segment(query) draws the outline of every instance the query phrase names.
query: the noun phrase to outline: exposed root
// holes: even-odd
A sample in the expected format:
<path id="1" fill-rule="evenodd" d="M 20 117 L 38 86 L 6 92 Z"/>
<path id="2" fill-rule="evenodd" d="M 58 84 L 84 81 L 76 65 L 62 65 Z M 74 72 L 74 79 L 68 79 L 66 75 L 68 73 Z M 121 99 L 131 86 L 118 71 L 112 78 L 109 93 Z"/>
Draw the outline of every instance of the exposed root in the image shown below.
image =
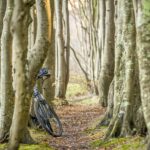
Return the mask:
<path id="1" fill-rule="evenodd" d="M 4 133 L 2 137 L 0 139 L 0 143 L 8 142 L 9 136 L 9 132 L 5 133 Z"/>

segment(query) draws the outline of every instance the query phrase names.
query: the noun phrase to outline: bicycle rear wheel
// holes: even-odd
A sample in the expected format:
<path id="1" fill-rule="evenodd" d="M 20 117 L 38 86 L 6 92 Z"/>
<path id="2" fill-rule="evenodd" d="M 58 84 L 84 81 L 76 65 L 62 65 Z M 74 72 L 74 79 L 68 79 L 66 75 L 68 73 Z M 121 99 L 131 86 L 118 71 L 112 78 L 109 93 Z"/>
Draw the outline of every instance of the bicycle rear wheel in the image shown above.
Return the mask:
<path id="1" fill-rule="evenodd" d="M 63 131 L 61 122 L 60 121 L 56 113 L 52 107 L 48 105 L 48 103 L 47 102 L 43 100 L 44 101 L 36 101 L 34 104 L 35 113 L 38 120 L 42 127 L 51 135 L 55 137 L 57 137 L 61 136 Z"/>

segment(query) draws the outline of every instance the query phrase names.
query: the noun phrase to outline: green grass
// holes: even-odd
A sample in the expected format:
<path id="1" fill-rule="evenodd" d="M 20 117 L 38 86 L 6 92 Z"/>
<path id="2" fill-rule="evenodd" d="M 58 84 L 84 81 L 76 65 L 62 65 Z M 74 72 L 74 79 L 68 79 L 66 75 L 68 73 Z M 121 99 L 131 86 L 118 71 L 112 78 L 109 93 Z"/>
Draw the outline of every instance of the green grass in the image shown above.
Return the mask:
<path id="1" fill-rule="evenodd" d="M 31 129 L 30 128 L 30 132 L 33 139 L 37 142 L 39 143 L 37 144 L 20 144 L 20 146 L 19 150 L 55 150 L 48 145 L 48 144 L 50 141 L 50 137 L 46 132 L 42 132 L 44 131 L 37 129 L 39 130 Z M 7 148 L 7 143 L 5 144 L 0 144 L 0 150 L 5 150 L 6 146 Z"/>
<path id="2" fill-rule="evenodd" d="M 88 90 L 87 92 L 86 82 L 85 79 L 83 75 L 73 74 L 70 75 L 69 84 L 68 82 L 66 97 L 68 98 L 76 96 L 84 95 L 87 94 Z"/>
<path id="3" fill-rule="evenodd" d="M 117 150 L 145 150 L 144 139 L 144 138 L 138 136 L 136 137 L 117 138 L 113 138 L 107 141 L 99 140 L 101 139 L 97 140 L 96 140 L 91 143 L 91 147 L 94 149 L 97 148 L 101 148 Z"/>
<path id="4" fill-rule="evenodd" d="M 85 79 L 82 77 L 84 76 L 72 75 L 70 79 L 70 81 L 67 87 L 66 98 L 70 104 L 81 104 L 85 105 L 98 104 L 98 98 L 96 97 L 91 97 L 87 95 L 89 95 L 89 91 L 87 89 Z"/>
<path id="5" fill-rule="evenodd" d="M 81 84 L 77 83 L 69 83 L 67 89 L 66 97 L 68 97 L 66 98 L 76 96 L 85 95 L 83 94 L 87 93 L 87 91 L 84 85 L 83 86 L 81 82 Z"/>
<path id="6" fill-rule="evenodd" d="M 4 150 L 4 149 L 6 145 L 7 144 L 0 144 L 0 150 Z"/>
<path id="7" fill-rule="evenodd" d="M 21 145 L 19 149 L 20 150 L 42 150 L 40 149 L 47 150 L 54 150 L 48 146 L 49 145 L 43 144 L 36 145 L 38 144 L 34 145 Z"/>
<path id="8" fill-rule="evenodd" d="M 46 132 L 42 130 L 38 129 L 30 129 L 30 133 L 33 139 L 39 143 L 44 144 L 48 142 L 47 140 L 51 138 L 51 136 Z"/>
<path id="9" fill-rule="evenodd" d="M 91 97 L 93 98 L 88 98 L 80 101 L 80 104 L 86 105 L 90 105 L 99 104 L 99 102 L 98 97 Z"/>
<path id="10" fill-rule="evenodd" d="M 41 149 L 46 150 L 55 150 L 51 148 L 46 144 L 31 144 L 33 145 L 25 144 L 21 144 L 19 148 L 19 150 L 43 150 Z M 0 144 L 0 150 L 5 150 L 5 149 L 7 146 L 7 144 Z"/>

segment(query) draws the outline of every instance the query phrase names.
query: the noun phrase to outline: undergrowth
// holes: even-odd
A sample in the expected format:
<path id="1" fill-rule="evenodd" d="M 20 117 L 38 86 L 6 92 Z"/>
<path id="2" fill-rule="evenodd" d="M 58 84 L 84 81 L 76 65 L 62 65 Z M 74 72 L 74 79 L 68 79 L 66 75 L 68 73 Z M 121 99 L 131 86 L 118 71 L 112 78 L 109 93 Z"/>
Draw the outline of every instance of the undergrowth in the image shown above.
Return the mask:
<path id="1" fill-rule="evenodd" d="M 88 91 L 87 90 L 86 83 L 84 77 L 80 75 L 72 75 L 71 77 L 70 75 L 69 84 L 68 82 L 66 97 L 68 98 L 76 96 L 79 96 L 87 94 Z"/>
<path id="2" fill-rule="evenodd" d="M 136 136 L 134 137 L 117 138 L 113 138 L 106 141 L 102 139 L 99 139 L 91 142 L 91 145 L 92 149 L 101 148 L 105 149 L 120 150 L 145 150 L 146 148 L 144 143 L 144 139 L 143 137 Z"/>

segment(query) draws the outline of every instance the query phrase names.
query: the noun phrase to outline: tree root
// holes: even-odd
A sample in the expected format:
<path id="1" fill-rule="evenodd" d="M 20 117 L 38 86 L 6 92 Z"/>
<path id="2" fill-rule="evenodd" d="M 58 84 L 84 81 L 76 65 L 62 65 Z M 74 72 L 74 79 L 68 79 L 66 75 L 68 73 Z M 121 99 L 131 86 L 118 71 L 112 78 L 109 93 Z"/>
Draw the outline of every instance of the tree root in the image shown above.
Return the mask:
<path id="1" fill-rule="evenodd" d="M 3 135 L 0 139 L 0 143 L 3 143 L 8 142 L 9 136 L 9 132 L 4 133 Z"/>

